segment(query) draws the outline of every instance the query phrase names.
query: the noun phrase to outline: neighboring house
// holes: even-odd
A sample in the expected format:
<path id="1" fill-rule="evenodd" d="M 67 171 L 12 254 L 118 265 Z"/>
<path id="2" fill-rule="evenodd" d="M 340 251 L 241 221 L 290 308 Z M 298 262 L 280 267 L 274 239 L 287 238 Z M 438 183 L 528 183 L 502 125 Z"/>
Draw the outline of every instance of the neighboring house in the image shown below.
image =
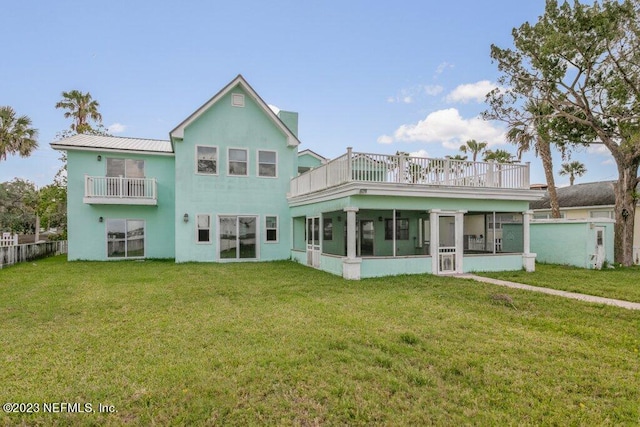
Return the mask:
<path id="1" fill-rule="evenodd" d="M 324 164 L 328 162 L 328 159 L 320 155 L 309 149 L 302 150 L 298 154 L 298 174 L 301 174 Z"/>
<path id="2" fill-rule="evenodd" d="M 52 144 L 52 148 L 68 151 L 68 223 L 69 259 L 107 260 L 112 259 L 173 258 L 177 261 L 221 262 L 292 259 L 352 279 L 406 273 L 448 274 L 475 271 L 534 269 L 535 254 L 529 252 L 529 203 L 541 195 L 529 189 L 529 165 L 486 163 L 362 153 L 351 151 L 330 161 L 310 150 L 298 151 L 298 114 L 280 110 L 276 115 L 240 75 L 170 132 L 170 141 L 79 135 Z"/>
<path id="3" fill-rule="evenodd" d="M 570 186 L 557 188 L 558 201 L 562 218 L 572 220 L 615 219 L 614 210 L 615 205 L 614 180 L 597 182 L 577 184 Z M 534 219 L 547 219 L 551 217 L 549 194 L 545 193 L 544 197 L 531 203 L 530 207 L 534 212 Z M 636 264 L 640 264 L 640 209 L 636 209 L 635 218 L 635 225 L 633 245 L 633 259 Z"/>

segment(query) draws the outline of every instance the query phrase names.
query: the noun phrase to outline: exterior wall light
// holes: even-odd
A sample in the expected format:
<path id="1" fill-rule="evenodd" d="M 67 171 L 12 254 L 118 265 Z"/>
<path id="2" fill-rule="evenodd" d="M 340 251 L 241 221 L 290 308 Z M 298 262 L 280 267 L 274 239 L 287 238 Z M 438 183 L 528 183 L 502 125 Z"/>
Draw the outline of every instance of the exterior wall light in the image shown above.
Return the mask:
<path id="1" fill-rule="evenodd" d="M 101 161 L 102 160 L 102 156 L 100 155 L 97 156 L 97 161 Z"/>
<path id="2" fill-rule="evenodd" d="M 104 220 L 104 219 L 101 215 L 98 220 L 101 224 Z"/>
<path id="3" fill-rule="evenodd" d="M 189 216 L 188 213 L 185 213 L 183 217 L 183 220 L 186 224 L 189 220 Z"/>

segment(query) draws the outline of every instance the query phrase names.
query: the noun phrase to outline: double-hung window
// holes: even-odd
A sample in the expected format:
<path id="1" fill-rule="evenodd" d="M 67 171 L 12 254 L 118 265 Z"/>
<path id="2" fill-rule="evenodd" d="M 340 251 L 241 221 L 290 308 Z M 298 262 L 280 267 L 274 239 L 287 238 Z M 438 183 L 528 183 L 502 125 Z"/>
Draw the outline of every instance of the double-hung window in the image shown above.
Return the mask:
<path id="1" fill-rule="evenodd" d="M 197 239 L 197 243 L 211 243 L 211 219 L 210 215 L 206 214 L 198 214 L 196 217 Z"/>
<path id="2" fill-rule="evenodd" d="M 199 174 L 206 174 L 217 175 L 217 147 L 211 146 L 196 146 L 196 172 Z"/>
<path id="3" fill-rule="evenodd" d="M 258 176 L 263 177 L 277 177 L 277 153 L 274 151 L 258 150 Z"/>
<path id="4" fill-rule="evenodd" d="M 248 153 L 247 149 L 228 148 L 228 174 L 234 176 L 248 176 Z"/>
<path id="5" fill-rule="evenodd" d="M 278 241 L 278 216 L 265 216 L 265 241 L 274 243 Z"/>

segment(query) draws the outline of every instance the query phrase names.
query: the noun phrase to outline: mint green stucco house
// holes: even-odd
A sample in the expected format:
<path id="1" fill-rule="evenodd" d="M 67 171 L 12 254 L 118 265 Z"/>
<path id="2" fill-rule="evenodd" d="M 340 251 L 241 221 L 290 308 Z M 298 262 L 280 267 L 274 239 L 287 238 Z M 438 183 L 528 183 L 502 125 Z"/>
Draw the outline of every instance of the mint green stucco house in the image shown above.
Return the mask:
<path id="1" fill-rule="evenodd" d="M 529 202 L 539 197 L 539 193 L 529 190 L 529 166 L 421 158 L 354 152 L 350 150 L 331 161 L 310 150 L 299 151 L 298 114 L 281 110 L 276 114 L 240 75 L 171 131 L 169 141 L 83 135 L 77 135 L 51 145 L 68 153 L 68 221 L 69 259 L 108 260 L 117 259 L 172 258 L 179 262 L 226 262 L 291 259 L 351 279 L 408 273 L 452 274 L 473 271 L 534 269 L 535 254 L 529 252 Z"/>

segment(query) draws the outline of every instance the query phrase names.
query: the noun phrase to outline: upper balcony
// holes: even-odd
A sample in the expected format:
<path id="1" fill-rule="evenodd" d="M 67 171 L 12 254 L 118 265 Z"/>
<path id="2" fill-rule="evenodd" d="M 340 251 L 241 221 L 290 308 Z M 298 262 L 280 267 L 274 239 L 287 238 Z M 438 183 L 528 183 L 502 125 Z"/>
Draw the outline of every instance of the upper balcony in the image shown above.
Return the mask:
<path id="1" fill-rule="evenodd" d="M 348 149 L 347 153 L 320 166 L 293 178 L 290 185 L 290 197 L 300 196 L 351 182 L 370 184 L 386 184 L 418 186 L 444 186 L 478 188 L 507 189 L 529 189 L 529 164 L 509 164 L 490 162 L 478 162 L 454 160 L 446 158 L 440 159 L 354 152 Z"/>
<path id="2" fill-rule="evenodd" d="M 105 177 L 89 176 L 85 175 L 85 189 L 83 201 L 88 204 L 152 205 L 157 205 L 157 183 L 156 178 L 138 178 L 112 177 Z"/>

